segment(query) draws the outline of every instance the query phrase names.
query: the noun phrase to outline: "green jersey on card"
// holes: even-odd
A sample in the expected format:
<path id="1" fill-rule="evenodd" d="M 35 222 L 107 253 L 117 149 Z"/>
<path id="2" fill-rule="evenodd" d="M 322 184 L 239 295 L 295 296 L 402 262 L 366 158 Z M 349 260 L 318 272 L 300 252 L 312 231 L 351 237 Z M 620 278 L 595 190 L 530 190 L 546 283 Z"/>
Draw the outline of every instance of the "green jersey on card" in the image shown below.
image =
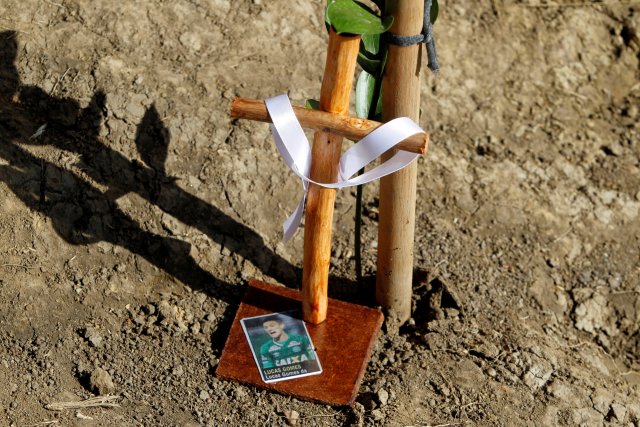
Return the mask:
<path id="1" fill-rule="evenodd" d="M 285 366 L 310 360 L 315 360 L 313 354 L 313 350 L 307 337 L 291 334 L 284 342 L 277 342 L 272 339 L 261 346 L 260 353 L 261 364 L 264 369 Z"/>

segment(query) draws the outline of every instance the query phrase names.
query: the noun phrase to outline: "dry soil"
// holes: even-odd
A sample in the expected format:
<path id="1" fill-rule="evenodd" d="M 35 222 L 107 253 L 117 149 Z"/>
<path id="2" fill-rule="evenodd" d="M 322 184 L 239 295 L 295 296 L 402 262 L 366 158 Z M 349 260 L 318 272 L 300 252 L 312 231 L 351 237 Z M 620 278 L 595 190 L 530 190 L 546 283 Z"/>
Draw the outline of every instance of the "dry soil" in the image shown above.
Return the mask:
<path id="1" fill-rule="evenodd" d="M 286 92 L 296 104 L 318 96 L 327 37 L 321 2 L 278 0 L 185 0 L 161 1 L 1 0 L 0 15 L 0 426 L 145 426 L 284 425 L 291 410 L 301 414 L 297 425 L 482 426 L 640 426 L 640 4 L 636 1 L 440 0 L 441 14 L 435 27 L 442 71 L 436 76 L 424 69 L 420 124 L 432 134 L 432 144 L 419 169 L 413 318 L 396 334 L 381 334 L 354 408 L 330 408 L 216 379 L 215 371 L 229 327 L 249 277 L 297 286 L 300 276 L 302 232 L 285 245 L 279 226 L 300 197 L 300 184 L 279 158 L 266 124 L 230 120 L 228 113 L 232 97 L 264 98 Z M 337 200 L 331 294 L 350 302 L 373 305 L 377 228 L 377 184 L 365 187 L 365 289 L 360 293 L 354 282 L 353 229 L 354 191 L 341 191 Z M 106 393 L 118 396 L 119 407 L 47 410 L 51 402 L 75 401 Z"/>

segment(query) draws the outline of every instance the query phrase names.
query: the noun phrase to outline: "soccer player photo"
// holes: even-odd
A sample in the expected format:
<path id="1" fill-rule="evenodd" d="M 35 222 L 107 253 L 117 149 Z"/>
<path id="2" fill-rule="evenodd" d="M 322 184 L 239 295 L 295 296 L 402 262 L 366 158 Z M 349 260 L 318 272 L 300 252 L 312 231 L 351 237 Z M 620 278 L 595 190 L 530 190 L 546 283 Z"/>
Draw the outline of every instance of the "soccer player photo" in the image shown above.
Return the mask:
<path id="1" fill-rule="evenodd" d="M 297 311 L 276 313 L 241 319 L 241 323 L 263 381 L 269 383 L 320 374 L 322 369 L 313 346 L 304 322 L 300 319 Z"/>

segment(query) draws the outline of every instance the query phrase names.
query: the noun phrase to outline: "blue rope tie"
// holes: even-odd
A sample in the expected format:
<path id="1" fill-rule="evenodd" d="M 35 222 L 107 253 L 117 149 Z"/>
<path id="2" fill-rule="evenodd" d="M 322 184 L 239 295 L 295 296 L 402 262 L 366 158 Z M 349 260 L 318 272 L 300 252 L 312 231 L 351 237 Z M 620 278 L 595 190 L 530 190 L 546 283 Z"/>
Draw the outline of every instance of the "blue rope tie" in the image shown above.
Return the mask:
<path id="1" fill-rule="evenodd" d="M 437 55 L 435 43 L 435 39 L 433 33 L 433 27 L 430 20 L 430 13 L 432 2 L 432 0 L 425 0 L 423 22 L 423 26 L 421 34 L 407 36 L 394 34 L 390 33 L 386 33 L 386 38 L 389 43 L 403 47 L 413 45 L 424 42 L 427 50 L 428 62 L 427 66 L 432 72 L 437 73 L 440 69 L 437 59 Z"/>

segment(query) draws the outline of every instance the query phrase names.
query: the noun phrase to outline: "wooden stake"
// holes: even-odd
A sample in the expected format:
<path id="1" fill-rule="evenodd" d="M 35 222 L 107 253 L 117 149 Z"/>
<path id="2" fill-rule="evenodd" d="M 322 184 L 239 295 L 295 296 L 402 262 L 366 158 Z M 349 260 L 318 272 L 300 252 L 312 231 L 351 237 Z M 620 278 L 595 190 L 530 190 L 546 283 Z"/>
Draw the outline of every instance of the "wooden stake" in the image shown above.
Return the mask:
<path id="1" fill-rule="evenodd" d="M 331 234 L 334 204 L 336 190 L 310 184 L 307 197 L 304 236 L 303 281 L 302 285 L 304 320 L 314 324 L 322 323 L 326 318 L 328 299 L 328 280 L 331 250 Z M 337 34 L 331 28 L 320 97 L 320 110 L 344 116 L 348 113 L 350 95 L 352 88 L 360 40 L 359 36 L 342 36 Z M 342 137 L 328 132 L 319 131 L 314 134 L 310 178 L 318 182 L 333 182 L 337 181 L 339 160 L 341 153 Z"/>
<path id="2" fill-rule="evenodd" d="M 391 326 L 396 329 L 411 316 L 411 306 L 417 170 L 417 161 L 409 166 L 393 174 L 381 179 L 380 192 L 378 246 L 376 301 L 387 310 Z M 383 120 L 387 121 L 400 116 L 407 116 L 417 122 L 419 114 L 421 44 L 405 47 L 389 45 L 388 58 L 383 79 Z M 385 14 L 394 16 L 394 22 L 390 32 L 400 35 L 413 35 L 421 33 L 424 10 L 424 0 L 387 0 Z M 393 153 L 386 153 L 381 157 L 383 161 L 390 157 Z"/>
<path id="3" fill-rule="evenodd" d="M 303 128 L 309 128 L 319 131 L 334 133 L 354 141 L 358 141 L 383 124 L 382 123 L 350 116 L 343 116 L 301 107 L 293 106 L 294 112 Z M 236 98 L 232 101 L 231 110 L 231 117 L 266 122 L 272 122 L 264 101 L 260 100 L 240 98 Z M 420 154 L 426 153 L 429 135 L 425 133 L 421 133 L 408 138 L 401 142 L 395 147 L 399 149 Z"/>

